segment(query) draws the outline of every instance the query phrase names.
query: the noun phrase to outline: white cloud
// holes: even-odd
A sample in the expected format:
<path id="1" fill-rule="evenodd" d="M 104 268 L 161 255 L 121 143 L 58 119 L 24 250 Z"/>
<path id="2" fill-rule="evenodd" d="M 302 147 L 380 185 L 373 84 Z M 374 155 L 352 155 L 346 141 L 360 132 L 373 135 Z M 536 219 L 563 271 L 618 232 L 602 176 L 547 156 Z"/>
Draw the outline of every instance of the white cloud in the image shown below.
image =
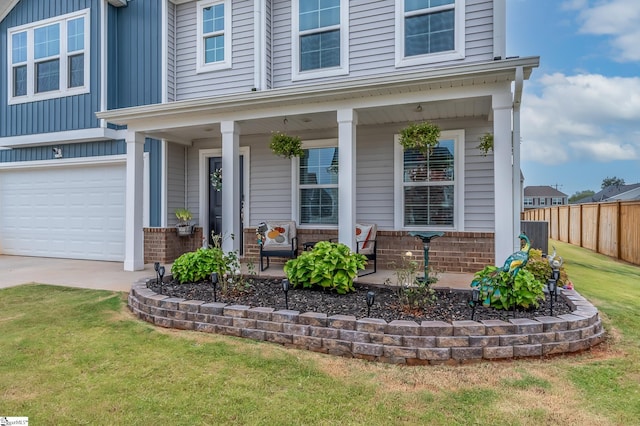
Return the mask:
<path id="1" fill-rule="evenodd" d="M 610 0 L 598 3 L 590 7 L 581 0 L 572 0 L 562 5 L 569 9 L 580 10 L 578 18 L 581 24 L 580 32 L 588 34 L 605 35 L 613 37 L 611 43 L 615 50 L 616 59 L 623 62 L 640 61 L 640 24 L 640 0 Z"/>
<path id="2" fill-rule="evenodd" d="M 546 164 L 559 164 L 581 159 L 605 162 L 617 160 L 632 160 L 640 158 L 640 78 L 607 77 L 594 74 L 567 76 L 563 74 L 543 75 L 538 83 L 541 87 L 540 95 L 534 95 L 527 92 L 524 97 L 521 116 L 522 158 Z"/>

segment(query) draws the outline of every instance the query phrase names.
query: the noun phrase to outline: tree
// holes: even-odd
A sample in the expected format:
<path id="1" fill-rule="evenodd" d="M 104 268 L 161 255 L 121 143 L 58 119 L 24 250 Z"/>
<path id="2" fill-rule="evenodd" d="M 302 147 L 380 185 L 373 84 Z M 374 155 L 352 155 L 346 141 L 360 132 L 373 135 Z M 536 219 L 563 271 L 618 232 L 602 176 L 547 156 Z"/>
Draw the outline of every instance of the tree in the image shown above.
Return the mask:
<path id="1" fill-rule="evenodd" d="M 595 192 L 591 190 L 585 190 L 581 191 L 578 191 L 573 194 L 568 200 L 569 203 L 573 203 L 579 200 L 587 197 L 592 196 L 596 193 Z"/>
<path id="2" fill-rule="evenodd" d="M 601 189 L 604 189 L 610 186 L 618 186 L 625 185 L 625 183 L 624 179 L 620 178 L 613 176 L 615 177 L 606 177 L 602 182 Z"/>

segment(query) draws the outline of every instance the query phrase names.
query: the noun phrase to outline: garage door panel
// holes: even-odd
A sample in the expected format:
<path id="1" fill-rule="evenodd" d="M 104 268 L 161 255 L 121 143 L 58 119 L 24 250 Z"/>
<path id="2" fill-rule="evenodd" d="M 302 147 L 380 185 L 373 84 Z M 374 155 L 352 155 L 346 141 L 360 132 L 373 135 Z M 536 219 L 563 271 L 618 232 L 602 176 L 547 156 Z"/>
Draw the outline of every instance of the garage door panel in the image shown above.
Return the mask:
<path id="1" fill-rule="evenodd" d="M 119 261 L 124 260 L 125 164 L 74 167 L 70 168 L 56 167 L 0 172 L 0 250 L 8 254 Z"/>

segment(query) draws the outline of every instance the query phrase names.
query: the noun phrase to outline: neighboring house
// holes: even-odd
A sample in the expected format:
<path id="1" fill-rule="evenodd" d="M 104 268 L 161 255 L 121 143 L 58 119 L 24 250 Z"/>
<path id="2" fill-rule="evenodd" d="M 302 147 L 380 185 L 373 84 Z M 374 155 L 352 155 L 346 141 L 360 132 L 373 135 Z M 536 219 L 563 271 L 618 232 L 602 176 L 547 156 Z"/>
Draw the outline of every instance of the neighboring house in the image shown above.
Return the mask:
<path id="1" fill-rule="evenodd" d="M 525 210 L 530 209 L 535 209 L 568 204 L 568 198 L 566 194 L 550 186 L 528 186 L 524 188 L 523 205 Z"/>
<path id="2" fill-rule="evenodd" d="M 382 262 L 391 265 L 415 240 L 407 235 L 410 230 L 445 230 L 434 256 L 443 271 L 479 270 L 487 261 L 500 262 L 518 248 L 521 201 L 519 143 L 519 118 L 523 83 L 539 64 L 539 57 L 505 58 L 505 0 L 452 0 L 433 3 L 402 0 L 309 2 L 297 0 L 149 0 L 113 1 L 19 0 L 0 10 L 1 48 L 0 80 L 9 82 L 0 89 L 0 145 L 11 149 L 0 152 L 0 200 L 20 194 L 40 201 L 20 201 L 10 208 L 0 204 L 0 249 L 5 253 L 84 258 L 91 243 L 112 244 L 97 234 L 113 234 L 114 260 L 123 260 L 126 270 L 142 269 L 143 263 L 166 255 L 152 251 L 171 240 L 176 208 L 189 207 L 204 235 L 214 232 L 237 237 L 223 240 L 225 250 L 241 250 L 248 258 L 256 254 L 255 227 L 265 219 L 296 220 L 301 240 L 332 236 L 355 248 L 355 223 L 377 223 Z M 443 128 L 439 149 L 448 151 L 446 165 L 405 152 L 397 141 L 399 132 L 407 123 L 430 120 Z M 275 130 L 301 136 L 306 153 L 302 159 L 283 159 L 269 152 L 269 138 Z M 103 228 L 90 236 L 85 230 L 85 247 L 48 254 L 62 236 L 50 237 L 52 231 Z M 45 215 L 61 210 L 60 218 L 49 222 L 23 221 L 11 238 L 5 232 L 32 209 Z M 475 147 L 486 131 L 494 134 L 494 150 L 485 156 Z M 223 168 L 222 192 L 212 189 L 210 174 Z M 430 169 L 429 179 L 411 179 L 422 168 Z M 59 39 L 47 27 L 60 23 Z M 62 158 L 55 158 L 54 148 L 62 148 Z"/>
<path id="3" fill-rule="evenodd" d="M 609 201 L 633 201 L 640 200 L 640 184 L 638 184 L 635 188 L 611 197 L 610 196 Z"/>
<path id="4" fill-rule="evenodd" d="M 622 185 L 612 185 L 607 187 L 591 196 L 586 197 L 573 202 L 572 204 L 580 204 L 601 202 L 623 200 L 632 200 L 635 198 L 627 198 L 633 196 L 633 194 L 637 194 L 637 192 L 631 192 L 640 188 L 640 183 L 636 184 Z"/>

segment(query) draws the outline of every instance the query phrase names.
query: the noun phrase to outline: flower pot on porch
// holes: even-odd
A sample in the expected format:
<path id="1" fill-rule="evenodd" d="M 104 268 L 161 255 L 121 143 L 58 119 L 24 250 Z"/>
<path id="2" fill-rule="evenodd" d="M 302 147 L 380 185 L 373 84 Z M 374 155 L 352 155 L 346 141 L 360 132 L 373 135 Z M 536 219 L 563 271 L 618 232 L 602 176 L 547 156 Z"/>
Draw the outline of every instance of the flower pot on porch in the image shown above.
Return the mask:
<path id="1" fill-rule="evenodd" d="M 176 228 L 178 236 L 189 236 L 193 234 L 194 230 L 194 226 L 192 225 L 177 225 Z"/>

